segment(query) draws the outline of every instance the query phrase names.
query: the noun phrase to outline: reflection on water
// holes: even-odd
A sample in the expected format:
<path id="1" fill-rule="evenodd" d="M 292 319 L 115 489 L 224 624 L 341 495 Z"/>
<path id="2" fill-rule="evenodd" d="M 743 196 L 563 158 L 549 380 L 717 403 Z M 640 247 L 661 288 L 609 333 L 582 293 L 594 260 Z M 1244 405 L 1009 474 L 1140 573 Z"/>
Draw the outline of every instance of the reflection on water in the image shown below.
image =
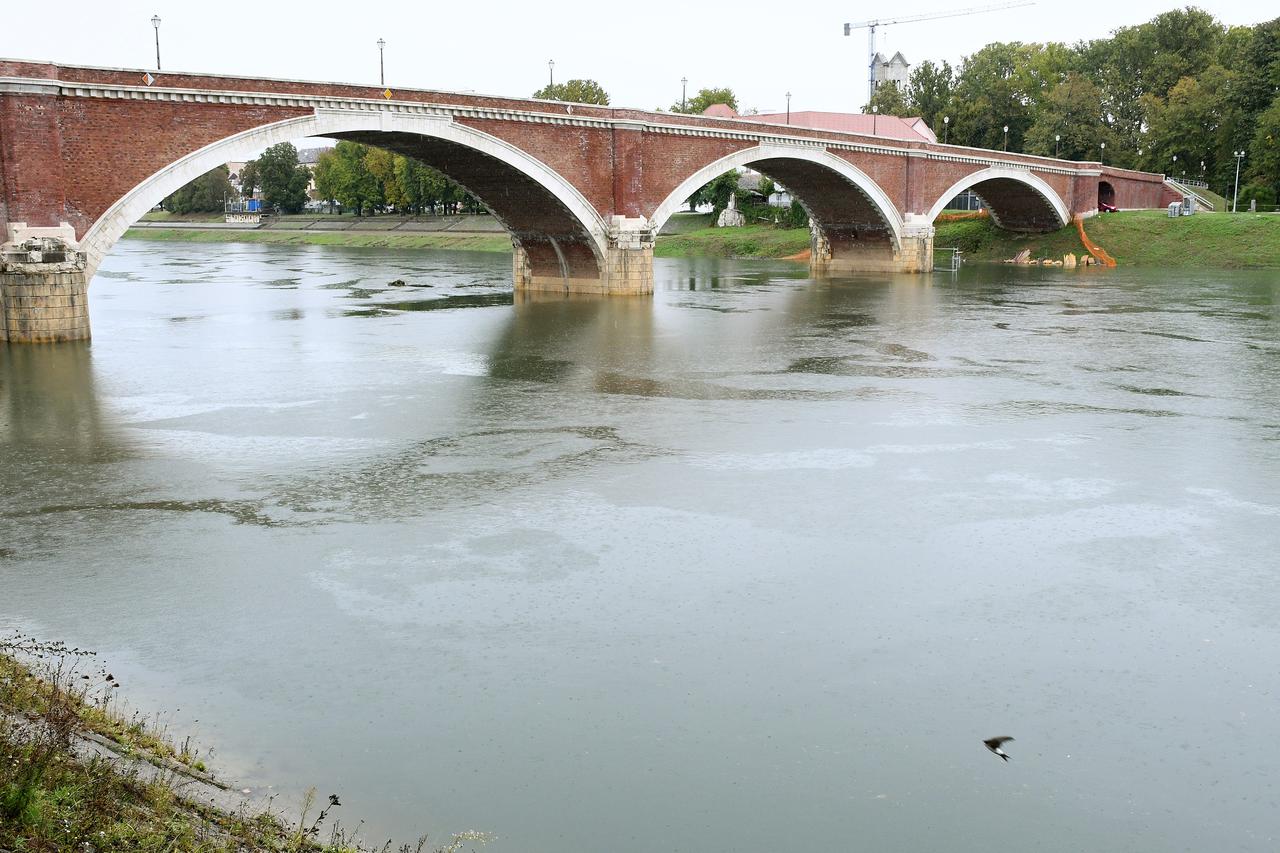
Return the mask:
<path id="1" fill-rule="evenodd" d="M 1187 274 L 976 268 L 957 276 L 807 280 L 804 267 L 782 262 L 660 261 L 654 299 L 511 296 L 508 257 L 439 252 L 124 242 L 91 287 L 93 345 L 0 348 L 0 621 L 101 650 L 143 709 L 173 708 L 172 728 L 218 748 L 213 760 L 248 786 L 340 791 L 347 817 L 386 837 L 478 827 L 498 833 L 494 850 L 990 850 L 994 813 L 1004 847 L 1045 850 L 1274 850 L 1280 712 L 1275 666 L 1280 500 L 1280 285 L 1272 273 Z M 1000 733 L 1018 739 L 1005 766 L 980 741 Z"/>

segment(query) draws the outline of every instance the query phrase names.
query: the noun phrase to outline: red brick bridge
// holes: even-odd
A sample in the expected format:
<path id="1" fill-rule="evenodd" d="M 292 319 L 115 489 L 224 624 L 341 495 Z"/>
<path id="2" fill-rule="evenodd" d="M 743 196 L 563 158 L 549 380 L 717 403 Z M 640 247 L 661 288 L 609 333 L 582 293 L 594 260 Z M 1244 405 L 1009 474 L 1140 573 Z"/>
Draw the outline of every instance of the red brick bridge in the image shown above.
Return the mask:
<path id="1" fill-rule="evenodd" d="M 516 288 L 609 293 L 651 293 L 653 236 L 700 185 L 734 167 L 749 166 L 783 185 L 804 205 L 812 218 L 814 272 L 853 270 L 927 272 L 932 268 L 932 223 L 946 202 L 966 188 L 981 196 L 999 226 L 1022 231 L 1052 230 L 1097 209 L 1100 194 L 1121 208 L 1158 208 L 1166 198 L 1162 176 L 1051 158 L 747 121 L 545 101 L 337 84 L 74 66 L 0 59 L 0 294 L 0 340 L 62 340 L 88 337 L 87 282 L 117 239 L 156 203 L 192 179 L 225 162 L 247 159 L 271 144 L 315 135 L 376 145 L 422 161 L 447 174 L 483 202 L 512 235 Z"/>

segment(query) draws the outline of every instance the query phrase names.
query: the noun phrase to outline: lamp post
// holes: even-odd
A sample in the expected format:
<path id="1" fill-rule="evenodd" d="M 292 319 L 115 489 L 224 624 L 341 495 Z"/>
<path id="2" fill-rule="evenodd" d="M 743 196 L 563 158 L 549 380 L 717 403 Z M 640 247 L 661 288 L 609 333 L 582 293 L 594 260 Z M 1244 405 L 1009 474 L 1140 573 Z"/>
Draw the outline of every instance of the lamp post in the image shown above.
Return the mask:
<path id="1" fill-rule="evenodd" d="M 790 122 L 790 112 L 792 92 L 788 91 L 786 93 L 786 122 L 789 126 Z"/>
<path id="2" fill-rule="evenodd" d="M 549 74 L 549 88 L 554 87 L 554 60 L 550 59 L 548 62 Z"/>
<path id="3" fill-rule="evenodd" d="M 873 121 L 873 136 L 878 134 L 877 132 L 878 105 L 872 105 Z"/>
<path id="4" fill-rule="evenodd" d="M 1055 160 L 1059 157 L 1060 142 L 1061 136 L 1060 134 L 1055 134 Z"/>
<path id="5" fill-rule="evenodd" d="M 1008 134 L 1009 128 L 1007 124 L 1003 126 L 1004 142 L 1004 149 L 1007 153 L 1008 143 Z"/>
<path id="6" fill-rule="evenodd" d="M 386 43 L 382 38 L 378 38 L 377 45 L 379 49 L 380 59 L 380 85 L 385 86 L 384 54 L 384 50 Z"/>
<path id="7" fill-rule="evenodd" d="M 1101 154 L 1100 155 L 1100 163 L 1105 164 L 1105 154 L 1106 144 L 1104 140 L 1100 145 Z"/>
<path id="8" fill-rule="evenodd" d="M 1237 161 L 1237 166 L 1235 180 L 1235 187 L 1233 193 L 1233 199 L 1232 212 L 1235 213 L 1237 205 L 1239 175 L 1241 163 L 1245 155 L 1245 150 L 1232 151 Z"/>
<path id="9" fill-rule="evenodd" d="M 160 46 L 159 44 L 158 31 L 161 21 L 160 17 L 157 15 L 153 15 L 151 22 L 155 31 L 156 61 L 157 71 L 161 70 Z"/>
<path id="10" fill-rule="evenodd" d="M 950 120 L 949 116 L 943 116 L 944 126 L 944 145 L 947 144 L 949 125 Z"/>
<path id="11" fill-rule="evenodd" d="M 1171 169 L 1170 177 L 1174 177 L 1177 167 L 1177 162 L 1178 158 L 1175 153 L 1172 158 L 1173 165 Z"/>
<path id="12" fill-rule="evenodd" d="M 686 109 L 687 83 L 687 77 L 682 77 L 681 81 L 682 85 L 681 113 L 683 113 Z"/>

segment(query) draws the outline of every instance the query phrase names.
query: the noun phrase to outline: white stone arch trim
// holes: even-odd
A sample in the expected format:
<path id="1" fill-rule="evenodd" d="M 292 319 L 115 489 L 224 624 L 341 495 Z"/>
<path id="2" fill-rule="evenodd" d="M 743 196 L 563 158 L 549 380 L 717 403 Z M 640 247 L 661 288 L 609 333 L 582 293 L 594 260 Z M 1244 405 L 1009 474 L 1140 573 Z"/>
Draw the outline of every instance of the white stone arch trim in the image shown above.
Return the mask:
<path id="1" fill-rule="evenodd" d="M 961 179 L 954 184 L 939 198 L 928 213 L 928 222 L 933 223 L 944 209 L 946 204 L 958 194 L 984 181 L 1000 178 L 1010 179 L 1025 184 L 1044 198 L 1054 210 L 1063 226 L 1071 223 L 1071 215 L 1066 205 L 1056 191 L 1040 177 L 1026 170 L 995 166 L 976 171 Z M 994 219 L 994 212 L 989 211 Z"/>
<path id="2" fill-rule="evenodd" d="M 602 266 L 608 244 L 608 229 L 603 219 L 587 199 L 568 180 L 542 162 L 501 139 L 454 122 L 449 116 L 392 113 L 388 111 L 316 110 L 313 115 L 284 120 L 244 131 L 192 152 L 145 179 L 118 200 L 94 222 L 79 244 L 87 256 L 87 272 L 90 277 L 116 241 L 158 202 L 197 177 L 225 163 L 249 158 L 266 147 L 299 138 L 365 131 L 400 132 L 443 139 L 464 145 L 500 160 L 526 174 L 554 196 L 576 217 L 589 235 L 594 253 Z"/>
<path id="3" fill-rule="evenodd" d="M 808 161 L 827 167 L 861 190 L 878 210 L 890 228 L 895 250 L 900 248 L 904 224 L 902 216 L 888 196 L 870 177 L 847 161 L 820 147 L 767 143 L 735 152 L 704 166 L 680 184 L 658 207 L 649 220 L 654 235 L 658 233 L 669 218 L 697 190 L 711 180 L 737 167 L 747 166 L 756 161 L 771 159 L 791 159 Z"/>

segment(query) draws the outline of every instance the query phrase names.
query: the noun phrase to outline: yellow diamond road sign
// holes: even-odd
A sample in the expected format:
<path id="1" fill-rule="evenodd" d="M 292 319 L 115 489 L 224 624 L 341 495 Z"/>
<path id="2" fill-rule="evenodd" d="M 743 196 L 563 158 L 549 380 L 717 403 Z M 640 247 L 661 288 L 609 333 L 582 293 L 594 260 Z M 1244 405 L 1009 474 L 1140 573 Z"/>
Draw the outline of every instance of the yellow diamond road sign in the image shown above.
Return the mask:
<path id="1" fill-rule="evenodd" d="M 391 99 L 392 93 L 389 88 L 384 90 L 382 94 L 385 99 Z"/>
<path id="2" fill-rule="evenodd" d="M 144 75 L 143 79 L 146 85 L 148 86 L 152 85 L 155 79 L 149 72 Z"/>

